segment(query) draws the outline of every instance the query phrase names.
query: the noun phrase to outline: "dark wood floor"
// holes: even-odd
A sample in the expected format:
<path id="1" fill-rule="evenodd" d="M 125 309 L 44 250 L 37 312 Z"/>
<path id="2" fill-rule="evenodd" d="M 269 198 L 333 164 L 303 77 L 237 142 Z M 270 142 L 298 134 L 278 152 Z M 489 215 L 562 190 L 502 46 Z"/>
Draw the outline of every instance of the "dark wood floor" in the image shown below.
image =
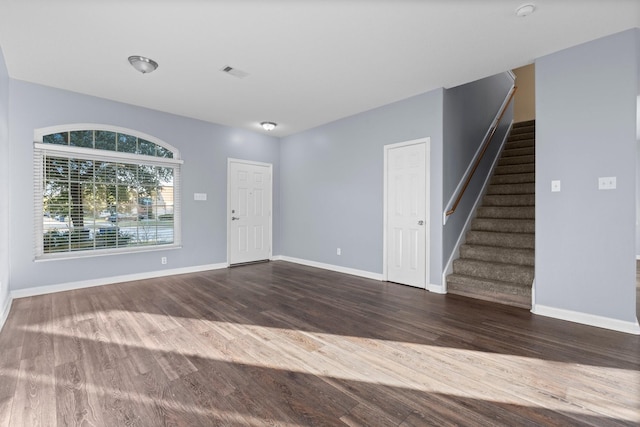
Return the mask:
<path id="1" fill-rule="evenodd" d="M 362 425 L 366 426 L 467 425 L 637 426 L 640 422 L 640 337 L 536 316 L 527 311 L 459 297 L 438 295 L 416 289 L 280 262 L 119 284 L 15 300 L 0 338 L 0 425 L 7 426 L 255 426 Z"/>

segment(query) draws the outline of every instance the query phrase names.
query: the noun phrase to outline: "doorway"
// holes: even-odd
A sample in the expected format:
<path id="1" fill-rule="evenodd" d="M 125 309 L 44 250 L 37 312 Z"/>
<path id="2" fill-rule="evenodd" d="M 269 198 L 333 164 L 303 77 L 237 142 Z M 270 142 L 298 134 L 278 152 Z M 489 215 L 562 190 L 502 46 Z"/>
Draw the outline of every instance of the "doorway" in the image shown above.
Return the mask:
<path id="1" fill-rule="evenodd" d="M 383 276 L 384 280 L 421 288 L 426 288 L 428 273 L 428 237 L 429 223 L 428 210 L 429 191 L 427 167 L 429 163 L 429 138 L 425 138 L 384 146 L 384 245 Z"/>
<path id="2" fill-rule="evenodd" d="M 266 260 L 270 259 L 272 252 L 272 164 L 233 159 L 228 159 L 227 222 L 228 264 L 233 265 Z"/>

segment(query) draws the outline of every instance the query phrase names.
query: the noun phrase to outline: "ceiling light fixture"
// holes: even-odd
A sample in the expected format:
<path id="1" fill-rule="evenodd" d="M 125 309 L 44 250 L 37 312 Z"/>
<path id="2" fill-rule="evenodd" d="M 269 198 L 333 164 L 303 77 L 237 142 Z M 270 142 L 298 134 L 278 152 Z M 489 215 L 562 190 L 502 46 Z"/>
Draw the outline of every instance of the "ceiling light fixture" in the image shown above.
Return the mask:
<path id="1" fill-rule="evenodd" d="M 135 55 L 128 58 L 131 65 L 138 71 L 144 74 L 152 72 L 158 68 L 158 63 L 151 59 L 139 55 Z"/>
<path id="2" fill-rule="evenodd" d="M 524 4 L 517 8 L 515 14 L 516 12 L 516 16 L 521 17 L 525 17 L 531 14 L 535 11 L 536 7 L 534 4 Z"/>
<path id="3" fill-rule="evenodd" d="M 276 128 L 277 124 L 273 122 L 261 122 L 260 124 L 264 130 L 269 131 L 270 131 Z"/>

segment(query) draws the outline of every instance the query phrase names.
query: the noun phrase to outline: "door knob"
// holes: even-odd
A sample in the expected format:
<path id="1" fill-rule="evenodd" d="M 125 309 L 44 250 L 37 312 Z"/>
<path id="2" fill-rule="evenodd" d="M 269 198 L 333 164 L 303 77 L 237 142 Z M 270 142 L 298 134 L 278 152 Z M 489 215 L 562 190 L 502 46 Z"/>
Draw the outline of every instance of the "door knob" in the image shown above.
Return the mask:
<path id="1" fill-rule="evenodd" d="M 418 225 L 424 225 L 424 221 L 423 220 L 419 220 L 418 223 Z"/>
<path id="2" fill-rule="evenodd" d="M 234 220 L 238 220 L 241 218 L 237 217 L 233 217 L 233 215 L 231 219 L 232 221 Z"/>

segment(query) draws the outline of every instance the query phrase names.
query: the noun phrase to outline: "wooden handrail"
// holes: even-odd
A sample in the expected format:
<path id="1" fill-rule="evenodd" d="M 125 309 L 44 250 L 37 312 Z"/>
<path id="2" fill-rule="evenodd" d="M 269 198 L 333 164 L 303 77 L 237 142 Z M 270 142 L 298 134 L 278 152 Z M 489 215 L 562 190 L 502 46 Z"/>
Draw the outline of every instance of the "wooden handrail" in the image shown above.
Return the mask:
<path id="1" fill-rule="evenodd" d="M 518 87 L 514 86 L 509 97 L 507 102 L 504 105 L 497 119 L 493 125 L 487 137 L 479 156 L 477 156 L 476 160 L 470 172 L 451 209 L 447 211 L 445 215 L 449 216 L 455 212 L 473 176 L 485 154 L 502 119 L 515 94 Z"/>

